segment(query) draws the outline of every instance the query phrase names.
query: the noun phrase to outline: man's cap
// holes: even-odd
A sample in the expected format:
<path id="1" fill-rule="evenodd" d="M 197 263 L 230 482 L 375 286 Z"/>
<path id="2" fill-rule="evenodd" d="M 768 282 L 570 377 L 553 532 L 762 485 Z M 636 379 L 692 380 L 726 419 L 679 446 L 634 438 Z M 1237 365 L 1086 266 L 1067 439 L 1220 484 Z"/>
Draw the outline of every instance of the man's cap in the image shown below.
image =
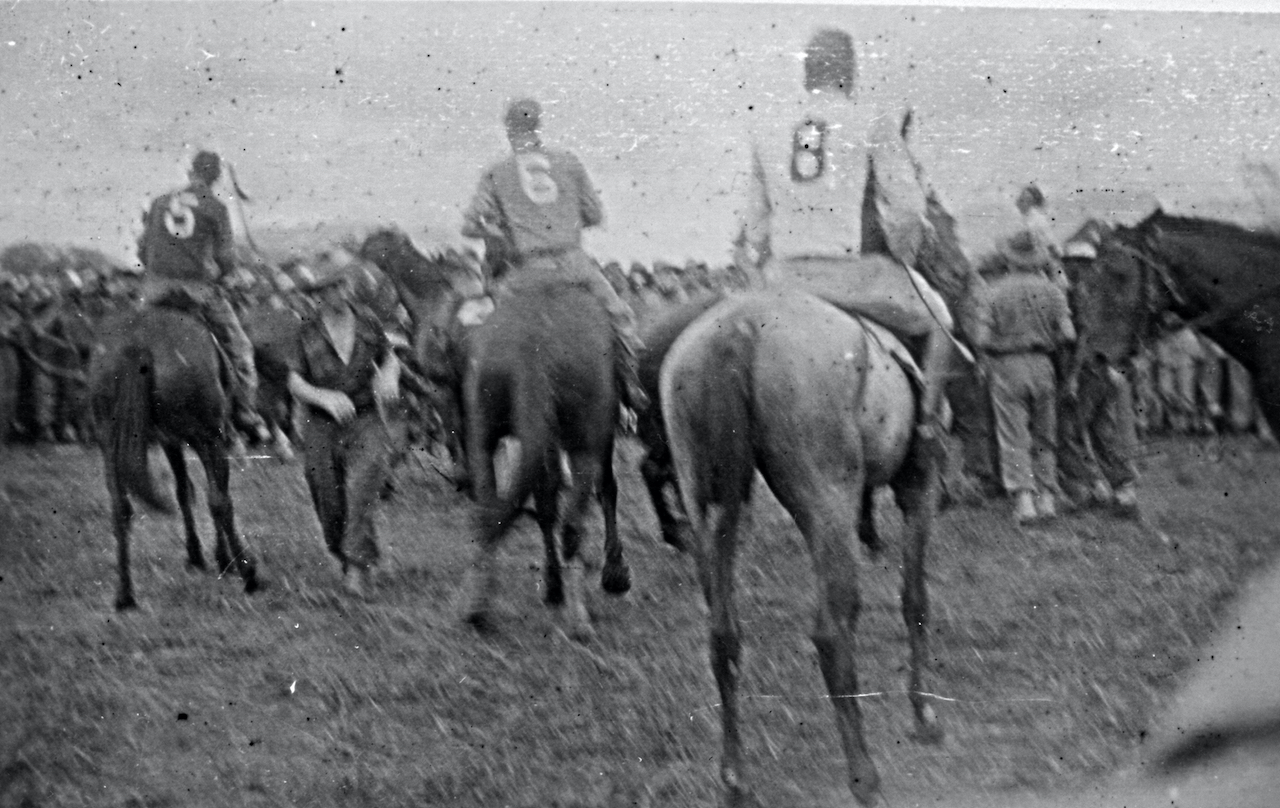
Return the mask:
<path id="1" fill-rule="evenodd" d="M 1094 244 L 1086 240 L 1069 241 L 1064 245 L 1063 252 L 1064 257 L 1093 260 L 1097 258 L 1098 253 L 1097 248 Z"/>
<path id="2" fill-rule="evenodd" d="M 852 96 L 856 74 L 856 58 L 852 36 L 845 31 L 834 28 L 825 28 L 817 31 L 806 46 L 804 57 L 805 89 L 811 91 L 823 88 L 839 88 L 847 96 Z"/>
<path id="3" fill-rule="evenodd" d="M 507 130 L 513 132 L 534 132 L 540 128 L 542 111 L 539 102 L 531 98 L 522 98 L 512 102 L 508 105 L 504 116 L 504 120 Z"/>
<path id="4" fill-rule="evenodd" d="M 1008 239 L 1002 250 L 1002 255 L 1008 263 L 1011 269 L 1026 271 L 1041 271 L 1052 261 L 1048 252 L 1038 239 L 1029 231 L 1023 230 Z"/>
<path id="5" fill-rule="evenodd" d="M 329 288 L 345 281 L 349 281 L 354 289 L 358 279 L 352 271 L 353 264 L 341 262 L 326 254 L 310 264 L 299 264 L 296 269 L 297 281 L 297 288 L 306 294 Z"/>
<path id="6" fill-rule="evenodd" d="M 1017 198 L 1017 204 L 1019 208 L 1026 208 L 1043 207 L 1046 203 L 1046 199 L 1042 190 L 1033 181 L 1022 188 Z"/>
<path id="7" fill-rule="evenodd" d="M 196 154 L 192 161 L 192 173 L 209 183 L 216 181 L 221 172 L 221 159 L 217 153 L 205 149 Z"/>

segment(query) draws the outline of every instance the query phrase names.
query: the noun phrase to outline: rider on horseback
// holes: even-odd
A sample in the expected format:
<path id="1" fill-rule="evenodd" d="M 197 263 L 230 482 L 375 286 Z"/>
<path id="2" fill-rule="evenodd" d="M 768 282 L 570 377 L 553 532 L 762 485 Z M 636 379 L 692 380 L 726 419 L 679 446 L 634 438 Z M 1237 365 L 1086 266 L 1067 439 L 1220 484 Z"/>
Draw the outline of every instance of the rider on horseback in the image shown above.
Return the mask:
<path id="1" fill-rule="evenodd" d="M 930 227 L 926 214 L 926 195 L 897 117 L 882 115 L 854 102 L 855 56 L 851 35 L 841 30 L 825 29 L 813 36 L 804 54 L 804 98 L 777 110 L 773 120 L 753 133 L 753 153 L 742 227 L 735 256 L 738 265 L 761 274 L 764 281 L 806 290 L 851 313 L 866 315 L 912 341 L 921 341 L 923 379 L 918 432 L 933 447 L 940 446 L 944 380 L 952 349 L 952 318 L 939 294 L 913 268 Z"/>
<path id="2" fill-rule="evenodd" d="M 233 421 L 263 443 L 271 437 L 256 407 L 257 377 L 254 361 L 254 349 L 219 282 L 236 270 L 233 248 L 233 233 L 229 212 L 210 187 L 221 177 L 221 160 L 215 152 L 201 151 L 193 159 L 187 187 L 156 197 L 145 216 L 145 230 L 139 242 L 141 260 L 147 271 L 143 297 L 150 305 L 180 297 L 195 302 L 214 336 L 228 353 L 235 378 L 230 391 Z"/>
<path id="3" fill-rule="evenodd" d="M 532 98 L 514 101 L 506 110 L 505 123 L 513 154 L 490 168 L 481 180 L 465 216 L 462 235 L 485 241 L 487 266 L 500 289 L 518 294 L 521 287 L 549 280 L 576 281 L 585 284 L 607 310 L 615 331 L 615 373 L 622 402 L 637 412 L 646 408 L 649 400 L 638 380 L 636 353 L 642 348 L 630 307 L 620 299 L 595 262 L 581 249 L 581 230 L 601 224 L 604 208 L 581 162 L 569 152 L 544 147 L 539 137 L 541 106 Z"/>

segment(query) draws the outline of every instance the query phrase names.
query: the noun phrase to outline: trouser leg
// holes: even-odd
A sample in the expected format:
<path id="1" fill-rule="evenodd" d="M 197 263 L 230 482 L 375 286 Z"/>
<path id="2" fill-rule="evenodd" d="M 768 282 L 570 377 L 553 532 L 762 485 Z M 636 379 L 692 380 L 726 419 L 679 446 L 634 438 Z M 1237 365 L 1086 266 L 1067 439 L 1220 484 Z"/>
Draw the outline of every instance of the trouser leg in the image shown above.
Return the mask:
<path id="1" fill-rule="evenodd" d="M 254 348 L 229 301 L 219 295 L 206 300 L 205 311 L 207 319 L 228 351 L 236 380 L 231 396 L 236 418 L 242 427 L 257 430 L 261 428 L 265 433 L 265 428 L 256 406 L 258 382 L 254 357 Z M 259 434 L 259 438 L 265 439 L 270 436 Z"/>
<path id="2" fill-rule="evenodd" d="M 627 303 L 621 299 L 602 273 L 597 270 L 591 273 L 589 282 L 592 293 L 600 300 L 609 316 L 615 336 L 615 374 L 617 378 L 619 391 L 627 405 L 637 411 L 644 411 L 649 406 L 648 398 L 640 382 L 638 368 L 638 355 L 643 348 L 633 311 Z"/>
<path id="3" fill-rule="evenodd" d="M 1136 481 L 1136 469 L 1137 439 L 1133 413 L 1133 393 L 1127 379 L 1116 373 L 1117 378 L 1104 378 L 1099 384 L 1104 385 L 1098 394 L 1103 397 L 1090 424 L 1090 436 L 1100 470 L 1113 491 Z"/>
<path id="4" fill-rule="evenodd" d="M 380 554 L 376 529 L 376 509 L 384 487 L 390 475 L 392 460 L 396 452 L 404 444 L 407 428 L 402 419 L 390 418 L 384 423 L 377 415 L 366 415 L 359 418 L 347 428 L 342 447 L 346 471 L 344 484 L 347 507 L 346 533 L 343 541 L 347 562 L 358 569 L 366 570 L 378 564 Z"/>
<path id="5" fill-rule="evenodd" d="M 1056 392 L 1051 375 L 1045 384 L 1040 385 L 1030 400 L 1029 427 L 1033 478 L 1038 492 L 1051 495 L 1058 493 L 1056 458 L 1058 429 L 1056 403 Z"/>
<path id="6" fill-rule="evenodd" d="M 1034 492 L 1035 485 L 1031 462 L 1031 437 L 1029 429 L 1029 409 L 1024 392 L 1014 379 L 1007 375 L 1000 369 L 995 369 L 991 376 L 991 395 L 992 407 L 995 417 L 996 435 L 999 452 L 1001 479 L 1007 493 L 1013 494 L 1022 491 Z"/>
<path id="7" fill-rule="evenodd" d="M 346 473 L 341 444 L 341 428 L 338 424 L 311 414 L 304 423 L 302 434 L 302 445 L 305 462 L 304 473 L 326 546 L 340 561 L 344 572 L 348 564 L 343 545 L 343 539 L 347 522 Z"/>

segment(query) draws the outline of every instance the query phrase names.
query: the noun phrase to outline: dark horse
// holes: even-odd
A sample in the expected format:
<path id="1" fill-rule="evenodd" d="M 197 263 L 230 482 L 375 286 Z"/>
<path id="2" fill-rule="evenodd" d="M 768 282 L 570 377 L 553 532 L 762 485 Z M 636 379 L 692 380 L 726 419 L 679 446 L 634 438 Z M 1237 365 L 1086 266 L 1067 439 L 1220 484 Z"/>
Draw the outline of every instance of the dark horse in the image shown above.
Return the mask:
<path id="1" fill-rule="evenodd" d="M 359 257 L 374 264 L 391 279 L 414 324 L 412 354 L 422 375 L 432 386 L 431 403 L 441 421 L 444 442 L 458 467 L 464 464 L 462 409 L 462 387 L 469 322 L 459 316 L 464 307 L 475 305 L 486 294 L 482 278 L 463 262 L 448 254 L 429 257 L 417 250 L 408 236 L 400 230 L 383 229 L 369 235 L 358 250 Z"/>
<path id="2" fill-rule="evenodd" d="M 1134 227 L 1118 227 L 1101 243 L 1095 267 L 1081 274 L 1075 289 L 1077 315 L 1082 324 L 1079 350 L 1099 354 L 1114 362 L 1130 356 L 1143 341 L 1156 338 L 1163 329 L 1164 312 L 1172 312 L 1216 342 L 1249 370 L 1255 382 L 1258 405 L 1273 429 L 1280 428 L 1280 234 L 1249 231 L 1231 224 L 1198 218 L 1175 217 L 1158 210 Z"/>
<path id="3" fill-rule="evenodd" d="M 618 403 L 613 381 L 613 332 L 604 308 L 585 286 L 569 283 L 520 283 L 473 336 L 464 385 L 467 429 L 467 451 L 477 504 L 476 521 L 477 551 L 468 620 L 481 627 L 488 626 L 491 597 L 496 589 L 495 551 L 532 494 L 535 516 L 545 542 L 544 599 L 549 605 L 566 605 L 571 635 L 582 639 L 591 632 L 582 592 L 582 560 L 579 552 L 586 512 L 594 493 L 598 497 L 605 520 L 605 559 L 600 582 L 606 592 L 618 594 L 629 590 L 630 579 L 616 525 L 617 486 L 612 463 Z M 510 436 L 520 441 L 519 457 L 505 491 L 498 490 L 493 459 L 501 439 Z M 562 513 L 559 505 L 563 452 L 569 469 L 568 500 Z M 559 547 L 554 531 L 560 525 Z"/>
<path id="4" fill-rule="evenodd" d="M 182 446 L 189 445 L 201 460 L 208 483 L 208 503 L 216 533 L 215 561 L 221 574 L 235 567 L 243 578 L 246 592 L 254 592 L 259 586 L 255 565 L 237 536 L 230 493 L 227 430 L 228 400 L 224 389 L 228 376 L 210 332 L 198 318 L 180 311 L 156 308 L 110 316 L 100 325 L 100 341 L 90 367 L 90 387 L 118 548 L 119 584 L 115 606 L 121 610 L 136 606 L 130 573 L 129 529 L 133 511 L 130 494 L 157 511 L 172 512 L 171 503 L 157 491 L 148 464 L 148 446 L 159 441 L 171 467 L 186 534 L 187 561 L 193 568 L 206 568 L 191 508 L 193 489 L 185 464 Z"/>
<path id="5" fill-rule="evenodd" d="M 694 321 L 673 344 L 660 373 L 660 392 L 669 443 L 691 531 L 700 580 L 710 611 L 711 662 L 722 703 L 723 748 L 722 777 L 731 805 L 748 801 L 743 781 L 736 697 L 740 657 L 740 632 L 734 599 L 734 565 L 740 528 L 756 469 L 805 537 L 818 582 L 817 616 L 812 636 L 833 706 L 848 763 L 848 783 L 857 800 L 872 805 L 879 793 L 879 777 L 863 739 L 855 664 L 854 636 L 860 603 L 854 542 L 868 490 L 888 483 L 905 516 L 902 609 L 909 640 L 909 694 L 921 739 L 938 741 L 942 734 L 922 680 L 926 659 L 927 593 L 925 583 L 925 554 L 938 503 L 937 458 L 917 448 L 914 433 L 917 403 L 914 383 L 903 366 L 901 345 L 884 329 L 849 315 L 815 297 L 797 292 L 764 292 L 727 298 Z"/>

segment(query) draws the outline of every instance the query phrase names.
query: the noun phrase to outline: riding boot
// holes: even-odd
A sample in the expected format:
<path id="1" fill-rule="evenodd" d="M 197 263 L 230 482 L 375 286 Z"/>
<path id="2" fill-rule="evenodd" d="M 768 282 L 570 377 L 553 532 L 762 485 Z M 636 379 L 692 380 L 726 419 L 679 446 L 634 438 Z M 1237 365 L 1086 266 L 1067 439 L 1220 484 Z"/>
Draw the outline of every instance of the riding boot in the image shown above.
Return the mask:
<path id="1" fill-rule="evenodd" d="M 946 427 L 944 415 L 944 390 L 953 349 L 949 335 L 939 329 L 933 329 L 927 337 L 923 354 L 922 371 L 923 378 L 920 404 L 918 409 L 916 433 L 923 449 L 940 455 L 945 453 L 945 441 Z"/>
<path id="2" fill-rule="evenodd" d="M 643 413 L 650 405 L 650 400 L 640 381 L 638 352 L 643 346 L 633 331 L 615 328 L 615 362 L 614 372 L 621 403 L 638 414 Z"/>
<path id="3" fill-rule="evenodd" d="M 256 396 L 258 384 L 253 347 L 231 305 L 226 299 L 219 296 L 208 301 L 205 307 L 205 317 L 215 335 L 227 351 L 233 371 L 233 378 L 229 394 L 233 423 L 261 444 L 267 444 L 272 438 L 263 419 L 257 410 Z"/>

